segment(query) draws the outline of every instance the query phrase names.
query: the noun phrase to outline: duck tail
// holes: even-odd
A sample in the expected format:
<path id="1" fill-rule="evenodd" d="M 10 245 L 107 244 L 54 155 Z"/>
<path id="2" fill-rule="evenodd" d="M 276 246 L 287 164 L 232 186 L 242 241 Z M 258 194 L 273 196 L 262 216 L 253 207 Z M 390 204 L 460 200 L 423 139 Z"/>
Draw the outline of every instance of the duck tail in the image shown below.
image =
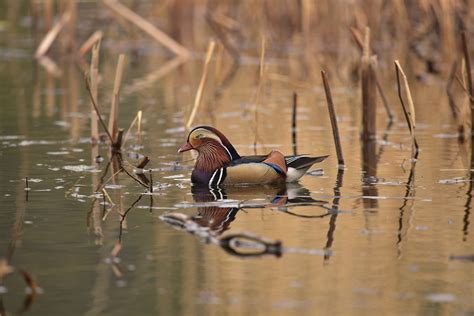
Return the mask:
<path id="1" fill-rule="evenodd" d="M 286 182 L 295 182 L 299 180 L 313 164 L 320 162 L 327 158 L 328 156 L 311 157 L 304 155 L 300 155 L 298 156 L 289 156 L 285 157 L 286 162 L 288 169 L 287 175 Z"/>
<path id="2" fill-rule="evenodd" d="M 301 155 L 297 156 L 293 156 L 285 157 L 286 163 L 288 168 L 293 168 L 298 170 L 303 169 L 307 169 L 316 163 L 321 162 L 326 159 L 328 155 L 324 156 L 312 157 L 304 155 Z"/>

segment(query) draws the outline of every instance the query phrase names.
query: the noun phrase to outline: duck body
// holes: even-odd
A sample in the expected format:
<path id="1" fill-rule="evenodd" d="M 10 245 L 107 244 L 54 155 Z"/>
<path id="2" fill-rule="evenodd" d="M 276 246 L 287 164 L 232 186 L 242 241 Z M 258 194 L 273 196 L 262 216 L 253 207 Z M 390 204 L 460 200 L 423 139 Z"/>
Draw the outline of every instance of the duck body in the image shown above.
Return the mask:
<path id="1" fill-rule="evenodd" d="M 312 157 L 307 155 L 285 156 L 278 151 L 272 151 L 267 155 L 245 156 L 240 156 L 232 145 L 223 134 L 213 127 L 205 126 L 198 126 L 189 133 L 187 141 L 177 152 L 182 152 L 194 149 L 198 151 L 198 156 L 191 177 L 191 181 L 196 184 L 200 184 L 212 187 L 223 185 L 248 184 L 274 184 L 298 181 L 314 163 L 323 161 L 327 156 Z"/>

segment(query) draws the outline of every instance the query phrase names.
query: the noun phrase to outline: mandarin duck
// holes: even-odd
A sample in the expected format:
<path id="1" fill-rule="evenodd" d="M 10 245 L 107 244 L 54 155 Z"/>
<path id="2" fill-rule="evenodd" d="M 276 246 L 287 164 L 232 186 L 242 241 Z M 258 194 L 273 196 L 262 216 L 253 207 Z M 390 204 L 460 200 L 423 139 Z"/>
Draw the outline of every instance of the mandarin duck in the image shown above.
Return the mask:
<path id="1" fill-rule="evenodd" d="M 323 161 L 327 156 L 312 157 L 307 155 L 285 156 L 280 151 L 273 151 L 267 155 L 245 156 L 240 156 L 234 147 L 226 137 L 219 131 L 215 128 L 208 126 L 198 126 L 191 130 L 185 144 L 179 148 L 178 153 L 180 153 L 191 150 L 196 150 L 198 154 L 191 178 L 192 183 L 216 187 L 220 185 L 235 184 L 272 184 L 298 181 L 314 163 Z"/>

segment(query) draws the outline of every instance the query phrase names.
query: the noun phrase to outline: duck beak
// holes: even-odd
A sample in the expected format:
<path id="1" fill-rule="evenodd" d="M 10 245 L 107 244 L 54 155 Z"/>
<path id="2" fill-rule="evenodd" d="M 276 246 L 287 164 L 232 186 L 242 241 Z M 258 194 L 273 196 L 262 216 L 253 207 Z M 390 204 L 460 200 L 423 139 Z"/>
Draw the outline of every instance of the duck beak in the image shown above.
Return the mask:
<path id="1" fill-rule="evenodd" d="M 185 144 L 181 146 L 178 150 L 178 153 L 180 153 L 191 150 L 192 149 L 194 149 L 190 143 L 188 142 L 185 143 Z"/>

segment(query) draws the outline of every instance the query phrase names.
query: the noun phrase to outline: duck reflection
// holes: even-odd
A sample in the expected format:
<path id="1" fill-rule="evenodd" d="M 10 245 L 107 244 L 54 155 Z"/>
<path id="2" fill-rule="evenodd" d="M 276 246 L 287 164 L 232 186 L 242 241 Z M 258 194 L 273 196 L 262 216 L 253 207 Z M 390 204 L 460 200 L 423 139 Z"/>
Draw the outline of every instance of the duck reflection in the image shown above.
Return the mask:
<path id="1" fill-rule="evenodd" d="M 310 194 L 309 190 L 298 184 L 286 184 L 278 186 L 248 186 L 250 187 L 237 186 L 222 188 L 210 188 L 203 186 L 193 186 L 191 190 L 193 198 L 197 205 L 197 214 L 189 218 L 195 223 L 201 227 L 206 227 L 215 234 L 219 235 L 230 229 L 230 225 L 235 219 L 238 212 L 242 210 L 254 208 L 272 208 L 292 215 L 304 217 L 320 217 L 320 215 L 313 216 L 309 215 L 299 215 L 287 209 L 293 206 L 316 205 L 323 206 L 326 202 L 313 199 Z"/>
<path id="2" fill-rule="evenodd" d="M 229 230 L 238 213 L 253 208 L 271 208 L 293 216 L 306 217 L 323 217 L 331 214 L 330 209 L 324 205 L 326 202 L 313 199 L 310 195 L 310 191 L 298 184 L 287 184 L 278 186 L 251 186 L 247 187 L 237 186 L 222 188 L 210 188 L 203 186 L 193 186 L 191 190 L 197 213 L 191 217 L 182 213 L 174 212 L 161 215 L 160 219 L 179 230 L 183 230 L 200 238 L 204 243 L 217 245 L 229 254 L 242 257 L 256 257 L 267 255 L 281 256 L 283 252 L 282 243 L 278 240 L 272 241 L 247 232 L 222 234 Z M 290 207 L 304 205 L 321 206 L 326 212 L 322 215 L 300 215 L 289 211 Z"/>

